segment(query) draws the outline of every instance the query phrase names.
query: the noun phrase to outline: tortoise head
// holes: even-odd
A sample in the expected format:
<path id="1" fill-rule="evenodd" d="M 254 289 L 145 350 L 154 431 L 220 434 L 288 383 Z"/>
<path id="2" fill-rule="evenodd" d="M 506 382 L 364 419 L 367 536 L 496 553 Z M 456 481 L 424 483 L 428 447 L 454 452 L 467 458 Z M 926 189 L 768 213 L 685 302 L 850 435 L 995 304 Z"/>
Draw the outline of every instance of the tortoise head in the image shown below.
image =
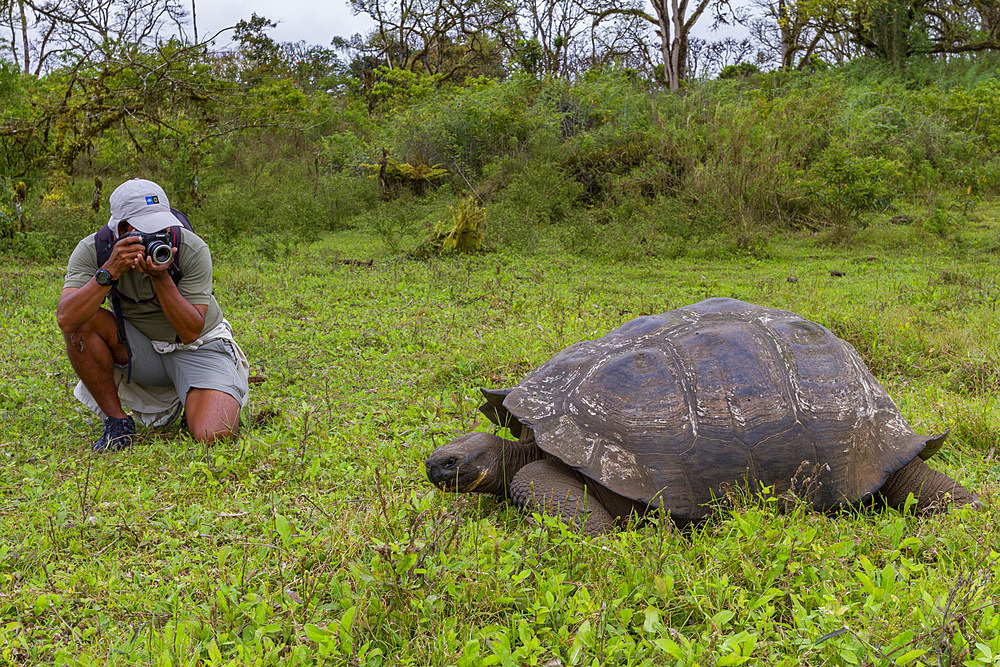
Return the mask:
<path id="1" fill-rule="evenodd" d="M 430 481 L 443 490 L 457 492 L 504 493 L 503 465 L 504 449 L 517 444 L 494 435 L 478 432 L 465 434 L 434 450 L 425 462 L 426 473 Z"/>

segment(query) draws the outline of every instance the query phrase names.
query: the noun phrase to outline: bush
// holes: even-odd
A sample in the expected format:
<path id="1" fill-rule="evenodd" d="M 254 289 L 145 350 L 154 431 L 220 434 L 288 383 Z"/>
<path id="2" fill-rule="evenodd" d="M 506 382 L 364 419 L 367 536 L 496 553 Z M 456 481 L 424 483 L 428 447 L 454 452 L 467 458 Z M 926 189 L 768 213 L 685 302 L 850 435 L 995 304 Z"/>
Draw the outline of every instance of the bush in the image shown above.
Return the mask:
<path id="1" fill-rule="evenodd" d="M 478 177 L 486 163 L 518 152 L 533 133 L 540 131 L 544 122 L 525 97 L 529 93 L 515 81 L 503 83 L 481 83 L 471 88 L 453 89 L 410 107 L 396 116 L 384 130 L 382 138 L 392 154 L 401 162 L 439 164 L 458 174 L 471 178 Z"/>
<path id="2" fill-rule="evenodd" d="M 745 62 L 726 66 L 721 69 L 717 78 L 724 80 L 728 79 L 747 78 L 755 75 L 761 73 L 760 69 L 756 64 Z"/>
<path id="3" fill-rule="evenodd" d="M 658 139 L 649 132 L 629 131 L 625 132 L 608 132 L 587 134 L 572 141 L 559 164 L 584 187 L 584 202 L 593 204 L 613 195 L 621 185 L 615 177 L 638 169 L 642 172 L 635 177 L 641 181 L 644 173 L 657 172 L 657 177 L 645 181 L 646 187 L 639 186 L 637 195 L 651 198 L 676 188 L 682 181 L 686 167 L 685 159 L 678 154 L 677 147 L 668 138 Z"/>
<path id="4" fill-rule="evenodd" d="M 814 178 L 805 185 L 809 197 L 828 210 L 833 222 L 839 224 L 850 220 L 857 221 L 861 213 L 876 210 L 884 210 L 891 202 L 893 192 L 902 173 L 900 165 L 895 161 L 873 156 L 859 156 L 851 154 L 842 143 L 829 146 L 812 171 Z"/>
<path id="5" fill-rule="evenodd" d="M 808 98 L 795 93 L 771 101 L 759 94 L 743 95 L 735 100 L 704 107 L 683 126 L 675 129 L 678 145 L 688 136 L 688 148 L 692 165 L 682 183 L 681 194 L 696 204 L 698 218 L 706 225 L 715 227 L 717 232 L 734 232 L 739 238 L 750 238 L 760 231 L 796 225 L 813 215 L 808 203 L 801 200 L 796 184 L 806 168 L 825 147 L 828 137 L 815 122 L 825 111 L 825 98 Z M 722 86 L 722 93 L 728 92 L 728 86 Z"/>
<path id="6" fill-rule="evenodd" d="M 71 180 L 62 177 L 53 180 L 40 200 L 32 201 L 32 197 L 16 184 L 11 190 L 12 201 L 7 205 L 4 193 L 0 189 L 0 226 L 8 219 L 7 235 L 0 234 L 0 250 L 23 258 L 47 261 L 65 261 L 72 250 L 81 239 L 94 232 L 108 220 L 83 202 L 92 199 L 93 182 Z M 16 213 L 16 202 L 20 198 L 22 208 L 20 216 Z"/>
<path id="7" fill-rule="evenodd" d="M 652 258 L 673 259 L 687 254 L 693 246 L 692 241 L 700 232 L 692 223 L 689 209 L 676 199 L 663 197 L 649 203 L 633 200 L 596 210 L 592 215 L 578 217 L 564 235 L 564 245 L 569 249 L 584 255 L 619 261 L 640 261 Z"/>
<path id="8" fill-rule="evenodd" d="M 491 210 L 490 221 L 487 226 L 487 234 L 495 243 L 512 237 L 510 232 L 526 241 L 534 237 L 537 230 L 567 222 L 575 215 L 580 213 L 578 204 L 583 195 L 583 186 L 568 177 L 556 163 L 544 162 L 537 164 L 527 164 L 500 195 Z M 532 227 L 532 232 L 523 228 Z"/>
<path id="9" fill-rule="evenodd" d="M 255 237 L 273 233 L 295 240 L 313 239 L 320 231 L 332 231 L 352 226 L 355 217 L 374 206 L 379 199 L 377 187 L 372 179 L 360 179 L 342 174 L 326 174 L 310 180 L 291 177 L 285 164 L 286 169 L 275 174 L 269 173 L 259 179 L 256 187 L 248 188 L 245 183 L 231 181 L 221 182 L 205 193 L 205 200 L 192 217 L 197 232 L 213 244 L 223 244 L 240 237 Z"/>

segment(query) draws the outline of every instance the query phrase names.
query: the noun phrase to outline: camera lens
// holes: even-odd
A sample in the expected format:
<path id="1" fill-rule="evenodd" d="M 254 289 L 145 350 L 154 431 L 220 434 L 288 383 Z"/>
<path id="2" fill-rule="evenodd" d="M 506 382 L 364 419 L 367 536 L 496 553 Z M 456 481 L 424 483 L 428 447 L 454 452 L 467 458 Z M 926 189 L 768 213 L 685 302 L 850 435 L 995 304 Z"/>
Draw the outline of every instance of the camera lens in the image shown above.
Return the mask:
<path id="1" fill-rule="evenodd" d="M 154 263 L 162 265 L 171 263 L 173 257 L 173 252 L 170 246 L 160 241 L 151 241 L 146 249 L 146 254 Z"/>

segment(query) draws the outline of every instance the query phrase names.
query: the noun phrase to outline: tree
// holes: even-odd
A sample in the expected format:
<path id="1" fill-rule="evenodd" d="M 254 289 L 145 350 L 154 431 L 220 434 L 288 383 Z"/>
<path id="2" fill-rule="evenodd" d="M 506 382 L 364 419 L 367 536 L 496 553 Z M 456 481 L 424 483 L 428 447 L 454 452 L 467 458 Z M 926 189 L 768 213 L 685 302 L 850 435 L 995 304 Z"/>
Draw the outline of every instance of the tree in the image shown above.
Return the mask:
<path id="1" fill-rule="evenodd" d="M 23 74 L 39 76 L 48 63 L 56 61 L 59 55 L 67 50 L 65 45 L 58 45 L 55 33 L 58 23 L 52 12 L 45 12 L 35 8 L 34 4 L 28 0 L 7 0 L 1 4 L 2 13 L 0 26 L 9 31 L 11 40 L 5 42 L 12 60 Z M 57 8 L 59 3 L 50 3 Z"/>
<path id="2" fill-rule="evenodd" d="M 912 3 L 899 0 L 858 0 L 848 29 L 855 41 L 867 51 L 878 58 L 898 64 L 915 55 L 958 54 L 1000 49 L 1000 4 L 995 0 L 918 0 Z"/>
<path id="3" fill-rule="evenodd" d="M 615 67 L 626 67 L 649 73 L 654 72 L 659 59 L 652 33 L 652 25 L 637 15 L 617 15 L 592 26 L 589 36 L 591 44 L 590 52 L 586 60 L 586 68 Z"/>
<path id="4" fill-rule="evenodd" d="M 759 67 L 748 60 L 755 52 L 754 46 L 749 39 L 736 39 L 731 36 L 723 39 L 711 42 L 697 38 L 693 38 L 689 41 L 688 50 L 688 62 L 689 70 L 692 75 L 704 77 L 718 74 L 720 78 L 733 78 L 760 72 Z M 720 75 L 726 70 L 735 73 L 726 77 Z M 755 58 L 759 63 L 763 54 L 757 53 Z"/>
<path id="5" fill-rule="evenodd" d="M 398 68 L 422 71 L 427 74 L 441 75 L 442 80 L 454 80 L 484 69 L 497 69 L 497 38 L 514 18 L 515 10 L 505 2 L 469 0 L 404 0 L 394 3 L 377 0 L 350 0 L 353 11 L 367 15 L 375 21 L 375 29 L 365 38 L 356 34 L 352 40 L 334 39 L 335 48 L 352 50 L 364 57 L 374 58 L 376 65 L 383 65 L 390 69 Z"/>
<path id="6" fill-rule="evenodd" d="M 314 45 L 309 45 L 303 41 L 281 44 L 282 57 L 288 64 L 297 87 L 306 92 L 321 91 L 328 91 L 342 85 L 347 73 L 347 68 L 340 60 L 334 50 Z"/>
<path id="7" fill-rule="evenodd" d="M 629 7 L 614 7 L 591 10 L 595 26 L 612 15 L 631 15 L 640 17 L 653 25 L 660 42 L 660 53 L 664 69 L 664 80 L 672 91 L 678 89 L 686 78 L 688 43 L 692 29 L 710 7 L 713 11 L 716 24 L 726 21 L 726 16 L 730 13 L 729 0 L 692 0 L 661 0 L 651 0 L 653 14 L 648 13 L 636 5 Z"/>
<path id="8" fill-rule="evenodd" d="M 574 68 L 575 61 L 580 59 L 578 47 L 590 24 L 588 12 L 577 0 L 525 0 L 515 4 L 517 18 L 509 25 L 509 29 L 516 38 L 514 50 L 522 67 L 535 74 L 566 75 Z"/>
<path id="9" fill-rule="evenodd" d="M 42 155 L 60 170 L 69 172 L 77 156 L 106 130 L 129 119 L 144 118 L 164 123 L 155 110 L 169 96 L 187 88 L 191 92 L 198 86 L 188 74 L 193 56 L 200 48 L 156 41 L 162 30 L 183 20 L 183 14 L 171 0 L 67 0 L 38 4 L 25 0 L 21 6 L 31 11 L 35 27 L 45 25 L 34 44 L 24 51 L 26 69 L 30 64 L 29 55 L 34 53 L 36 75 L 46 74 L 35 86 L 31 114 L 4 122 L 0 132 L 12 141 L 44 147 Z"/>
<path id="10" fill-rule="evenodd" d="M 267 31 L 276 27 L 276 23 L 253 12 L 251 19 L 239 21 L 234 28 L 233 40 L 237 43 L 236 57 L 231 64 L 236 69 L 230 75 L 251 86 L 256 85 L 268 79 L 289 74 L 289 68 L 280 45 L 268 35 Z"/>
<path id="11" fill-rule="evenodd" d="M 177 37 L 185 15 L 174 0 L 63 0 L 42 6 L 25 3 L 53 26 L 49 54 L 60 53 L 58 68 L 52 60 L 37 79 L 26 79 L 32 104 L 5 109 L 0 117 L 0 143 L 11 175 L 43 170 L 72 174 L 82 156 L 103 145 L 109 145 L 116 155 L 169 154 L 167 162 L 180 173 L 184 164 L 190 163 L 185 184 L 197 189 L 197 168 L 212 140 L 246 129 L 274 124 L 277 113 L 292 118 L 287 112 L 301 102 L 293 87 L 250 91 L 220 77 L 220 58 L 208 52 L 205 44 L 189 43 Z"/>
<path id="12" fill-rule="evenodd" d="M 812 60 L 812 56 L 822 50 L 827 37 L 844 25 L 848 15 L 850 0 L 757 0 L 755 5 L 763 13 L 749 22 L 749 27 L 754 38 L 773 54 L 781 69 L 803 68 Z"/>

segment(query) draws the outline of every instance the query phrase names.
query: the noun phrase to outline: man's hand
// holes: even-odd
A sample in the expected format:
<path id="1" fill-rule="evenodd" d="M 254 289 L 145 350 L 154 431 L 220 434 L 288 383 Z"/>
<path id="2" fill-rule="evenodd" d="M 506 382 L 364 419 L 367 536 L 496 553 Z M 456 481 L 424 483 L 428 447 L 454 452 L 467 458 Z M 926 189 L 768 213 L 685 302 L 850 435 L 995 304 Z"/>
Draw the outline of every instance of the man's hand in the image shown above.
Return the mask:
<path id="1" fill-rule="evenodd" d="M 125 272 L 137 266 L 144 257 L 145 248 L 140 237 L 122 237 L 114 245 L 111 256 L 102 268 L 111 273 L 113 279 L 118 280 Z"/>
<path id="2" fill-rule="evenodd" d="M 164 264 L 159 264 L 153 261 L 147 256 L 141 255 L 134 260 L 133 267 L 142 273 L 150 276 L 154 282 L 168 276 L 168 271 L 170 267 L 170 263 Z M 175 246 L 171 251 L 175 254 L 179 251 Z"/>

